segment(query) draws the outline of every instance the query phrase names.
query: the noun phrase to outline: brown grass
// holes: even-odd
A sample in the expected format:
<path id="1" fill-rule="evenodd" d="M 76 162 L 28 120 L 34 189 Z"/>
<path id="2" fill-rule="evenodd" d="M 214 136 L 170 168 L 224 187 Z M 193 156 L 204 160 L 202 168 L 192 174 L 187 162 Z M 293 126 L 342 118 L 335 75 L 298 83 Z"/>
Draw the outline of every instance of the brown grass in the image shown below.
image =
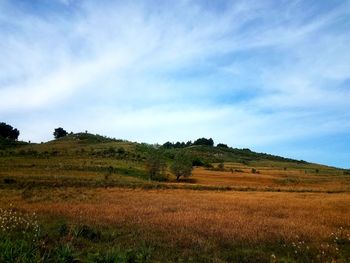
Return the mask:
<path id="1" fill-rule="evenodd" d="M 285 171 L 282 169 L 272 168 L 268 169 L 260 167 L 255 169 L 260 173 L 252 173 L 251 168 L 243 167 L 239 167 L 243 172 L 230 171 L 228 167 L 226 171 L 217 171 L 207 170 L 203 168 L 195 168 L 190 182 L 202 185 L 229 186 L 236 187 L 248 187 L 261 189 L 272 188 L 278 188 L 282 190 L 300 190 L 333 191 L 350 191 L 350 177 L 310 174 L 305 174 L 304 170 L 289 169 Z"/>
<path id="2" fill-rule="evenodd" d="M 158 190 L 102 189 L 89 190 L 73 188 L 75 189 L 57 189 L 51 192 L 44 190 L 37 190 L 31 194 L 36 197 L 25 201 L 19 191 L 1 190 L 0 207 L 6 207 L 11 203 L 17 208 L 29 211 L 35 211 L 40 214 L 70 218 L 73 222 L 86 223 L 138 232 L 137 238 L 152 242 L 165 242 L 169 245 L 178 246 L 205 246 L 209 243 L 221 246 L 234 243 L 256 244 L 283 241 L 302 240 L 312 242 L 321 242 L 328 239 L 331 233 L 336 231 L 340 226 L 350 231 L 350 194 L 314 194 L 241 192 L 224 192 L 181 190 Z"/>

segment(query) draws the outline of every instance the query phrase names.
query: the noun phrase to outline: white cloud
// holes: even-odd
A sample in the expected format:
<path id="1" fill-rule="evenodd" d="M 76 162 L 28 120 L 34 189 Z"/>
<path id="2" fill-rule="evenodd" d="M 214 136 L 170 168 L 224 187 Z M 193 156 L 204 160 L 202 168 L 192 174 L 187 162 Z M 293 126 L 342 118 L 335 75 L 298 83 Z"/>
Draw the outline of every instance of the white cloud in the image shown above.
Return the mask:
<path id="1" fill-rule="evenodd" d="M 86 129 L 108 135 L 152 142 L 176 139 L 180 140 L 194 139 L 199 136 L 211 136 L 220 141 L 240 146 L 262 146 L 309 136 L 313 134 L 325 134 L 350 129 L 348 119 L 350 92 L 347 87 L 339 88 L 340 84 L 350 78 L 349 28 L 342 21 L 350 12 L 349 4 L 345 3 L 328 11 L 316 12 L 311 8 L 305 10 L 305 3 L 299 1 L 289 2 L 282 8 L 272 1 L 236 1 L 219 10 L 196 1 L 160 2 L 155 6 L 152 2 L 62 1 L 64 13 L 51 10 L 50 15 L 18 9 L 9 1 L 2 1 L 0 5 L 1 40 L 0 51 L 0 115 L 11 119 L 23 114 L 31 116 L 27 124 L 21 127 L 23 138 L 39 140 L 48 139 L 51 135 L 41 133 L 43 121 L 48 129 L 56 122 L 67 126 L 76 131 Z M 244 99 L 239 99 L 238 93 L 245 94 Z M 33 121 L 38 128 L 32 128 Z"/>

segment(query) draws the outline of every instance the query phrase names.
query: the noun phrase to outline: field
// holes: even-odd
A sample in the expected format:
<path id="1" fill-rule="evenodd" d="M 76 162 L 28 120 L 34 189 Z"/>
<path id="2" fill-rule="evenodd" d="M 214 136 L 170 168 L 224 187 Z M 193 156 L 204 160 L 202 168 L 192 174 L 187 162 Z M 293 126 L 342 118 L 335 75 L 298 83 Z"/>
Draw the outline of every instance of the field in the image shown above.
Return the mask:
<path id="1" fill-rule="evenodd" d="M 0 262 L 350 262 L 350 176 L 346 170 L 302 162 L 274 159 L 270 157 L 245 159 L 245 152 L 238 156 L 236 152 L 221 155 L 222 161 L 217 159 L 218 153 L 213 153 L 213 149 L 201 149 L 196 154 L 205 161 L 211 163 L 210 167 L 195 167 L 192 176 L 177 182 L 168 170 L 168 180 L 163 182 L 149 181 L 145 165 L 147 146 L 128 142 L 92 137 L 87 140 L 74 140 L 70 138 L 42 144 L 33 144 L 4 149 L 0 153 Z M 166 152 L 167 156 L 171 156 L 173 149 Z M 197 149 L 189 148 L 192 153 Z"/>

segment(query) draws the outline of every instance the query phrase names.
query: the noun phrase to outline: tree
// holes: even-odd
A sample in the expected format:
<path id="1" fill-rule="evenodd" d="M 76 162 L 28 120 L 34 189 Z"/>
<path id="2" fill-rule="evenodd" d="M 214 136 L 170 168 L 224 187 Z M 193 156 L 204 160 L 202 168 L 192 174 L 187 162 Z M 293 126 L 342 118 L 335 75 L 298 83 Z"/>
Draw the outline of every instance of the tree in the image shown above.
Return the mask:
<path id="1" fill-rule="evenodd" d="M 68 134 L 67 131 L 60 127 L 55 129 L 53 134 L 55 139 L 56 139 L 66 136 Z"/>
<path id="2" fill-rule="evenodd" d="M 214 144 L 214 142 L 212 138 L 208 139 L 204 138 L 200 138 L 196 140 L 193 144 L 194 145 L 200 145 L 209 146 L 213 146 Z"/>
<path id="3" fill-rule="evenodd" d="M 3 122 L 1 122 L 0 125 L 0 136 L 6 139 L 13 140 L 13 141 L 17 140 L 20 133 L 19 130 L 18 130 L 14 128 L 10 125 L 7 124 Z"/>
<path id="4" fill-rule="evenodd" d="M 192 175 L 192 169 L 193 169 L 192 165 L 192 161 L 190 157 L 184 152 L 180 152 L 175 156 L 173 164 L 171 166 L 171 170 L 176 177 L 176 180 L 179 181 L 180 177 L 187 177 Z"/>
<path id="5" fill-rule="evenodd" d="M 148 172 L 150 181 L 151 180 L 161 180 L 165 179 L 164 172 L 165 174 L 166 167 L 166 163 L 162 153 L 160 150 L 152 149 L 150 152 L 146 161 L 146 169 Z"/>
<path id="6" fill-rule="evenodd" d="M 167 141 L 169 142 L 164 143 L 162 146 L 166 149 L 170 149 L 174 147 L 174 146 L 171 142 Z"/>
<path id="7" fill-rule="evenodd" d="M 217 143 L 217 147 L 222 148 L 230 148 L 226 145 L 228 144 L 219 143 L 218 145 Z"/>

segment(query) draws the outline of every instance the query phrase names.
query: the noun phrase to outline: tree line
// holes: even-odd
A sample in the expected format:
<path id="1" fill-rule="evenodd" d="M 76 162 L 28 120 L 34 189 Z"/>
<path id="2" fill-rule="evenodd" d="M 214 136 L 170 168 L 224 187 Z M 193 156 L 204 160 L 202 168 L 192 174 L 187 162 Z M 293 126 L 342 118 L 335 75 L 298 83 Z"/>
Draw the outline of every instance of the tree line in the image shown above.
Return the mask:
<path id="1" fill-rule="evenodd" d="M 191 146 L 197 146 L 201 145 L 204 146 L 208 146 L 212 147 L 214 146 L 214 142 L 212 138 L 206 139 L 208 138 L 200 138 L 192 142 L 193 141 L 183 142 L 179 142 L 173 143 L 168 141 L 161 146 L 166 149 L 177 148 L 183 148 Z"/>
<path id="2" fill-rule="evenodd" d="M 206 146 L 213 147 L 214 145 L 214 141 L 212 138 L 206 139 L 208 138 L 199 138 L 193 142 L 191 141 L 183 142 L 179 142 L 173 143 L 168 141 L 161 146 L 166 149 L 179 148 L 183 148 L 193 146 Z M 0 125 L 0 137 L 11 140 L 18 140 L 18 139 L 20 132 L 18 129 L 14 128 L 10 125 L 3 122 L 1 122 Z M 53 135 L 55 139 L 60 139 L 58 138 L 64 137 L 68 135 L 68 133 L 64 128 L 60 127 L 54 129 Z M 216 147 L 228 148 L 227 144 L 219 143 Z"/>

